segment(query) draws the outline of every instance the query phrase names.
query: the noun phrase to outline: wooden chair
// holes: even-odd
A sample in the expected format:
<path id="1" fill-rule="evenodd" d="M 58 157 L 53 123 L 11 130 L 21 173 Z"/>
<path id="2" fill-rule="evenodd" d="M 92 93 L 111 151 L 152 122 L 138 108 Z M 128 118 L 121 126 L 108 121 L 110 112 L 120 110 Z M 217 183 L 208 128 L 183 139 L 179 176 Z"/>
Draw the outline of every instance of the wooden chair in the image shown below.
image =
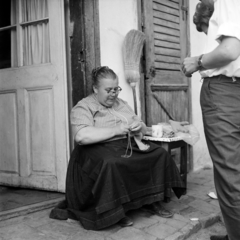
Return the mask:
<path id="1" fill-rule="evenodd" d="M 164 148 L 167 152 L 171 155 L 173 149 L 180 149 L 180 167 L 179 169 L 181 177 L 187 189 L 187 163 L 188 155 L 187 157 L 188 152 L 187 150 L 188 144 L 182 140 L 178 137 L 168 138 L 156 138 L 148 136 L 145 136 L 144 139 L 152 141 L 157 144 Z M 171 198 L 167 198 L 166 197 L 165 202 L 169 202 Z M 185 193 L 183 194 L 186 194 L 186 190 Z"/>

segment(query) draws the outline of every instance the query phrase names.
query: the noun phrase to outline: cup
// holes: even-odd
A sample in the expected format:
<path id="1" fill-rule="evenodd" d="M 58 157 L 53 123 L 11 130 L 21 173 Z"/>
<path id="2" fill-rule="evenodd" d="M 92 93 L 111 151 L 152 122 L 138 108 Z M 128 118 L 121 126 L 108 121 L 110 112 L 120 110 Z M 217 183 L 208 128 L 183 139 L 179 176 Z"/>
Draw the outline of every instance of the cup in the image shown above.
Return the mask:
<path id="1" fill-rule="evenodd" d="M 161 138 L 163 135 L 163 126 L 161 125 L 152 125 L 152 137 L 154 137 Z"/>

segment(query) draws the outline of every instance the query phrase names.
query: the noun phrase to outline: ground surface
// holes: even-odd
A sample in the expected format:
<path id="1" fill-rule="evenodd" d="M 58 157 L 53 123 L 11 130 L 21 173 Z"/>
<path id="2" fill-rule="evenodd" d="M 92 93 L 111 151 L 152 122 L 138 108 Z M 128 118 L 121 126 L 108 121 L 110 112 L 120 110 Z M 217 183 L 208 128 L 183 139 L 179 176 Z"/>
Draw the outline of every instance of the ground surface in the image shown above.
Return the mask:
<path id="1" fill-rule="evenodd" d="M 55 192 L 44 191 L 31 189 L 27 189 L 15 187 L 1 186 L 0 184 L 0 212 L 15 209 L 26 206 L 50 200 L 59 198 L 64 196 L 64 194 Z"/>
<path id="2" fill-rule="evenodd" d="M 42 194 L 35 192 L 27 193 L 25 189 L 21 190 L 16 189 L 14 193 L 3 188 L 0 192 L 0 209 L 4 210 L 0 213 L 0 240 L 96 240 L 178 240 L 182 239 L 201 240 L 209 239 L 208 229 L 202 230 L 201 229 L 220 221 L 220 208 L 217 200 L 213 199 L 208 196 L 208 192 L 215 192 L 212 169 L 202 169 L 198 171 L 188 173 L 187 189 L 187 193 L 179 199 L 173 195 L 169 203 L 162 203 L 168 209 L 174 212 L 173 218 L 164 218 L 147 212 L 142 209 L 137 209 L 127 213 L 134 220 L 134 225 L 126 228 L 121 228 L 117 223 L 108 228 L 100 231 L 92 231 L 84 229 L 79 222 L 70 220 L 57 220 L 49 218 L 50 211 L 60 200 L 51 196 L 47 193 Z M 224 227 L 215 229 L 215 224 L 212 233 L 216 233 L 220 234 L 225 231 Z M 19 207 L 20 203 L 28 204 L 24 206 Z M 191 236 L 199 231 L 199 235 Z M 12 209 L 13 205 L 17 208 Z"/>
<path id="3" fill-rule="evenodd" d="M 226 235 L 226 230 L 224 224 L 222 222 L 218 222 L 209 227 L 201 230 L 197 233 L 186 239 L 189 240 L 209 240 L 211 235 Z"/>

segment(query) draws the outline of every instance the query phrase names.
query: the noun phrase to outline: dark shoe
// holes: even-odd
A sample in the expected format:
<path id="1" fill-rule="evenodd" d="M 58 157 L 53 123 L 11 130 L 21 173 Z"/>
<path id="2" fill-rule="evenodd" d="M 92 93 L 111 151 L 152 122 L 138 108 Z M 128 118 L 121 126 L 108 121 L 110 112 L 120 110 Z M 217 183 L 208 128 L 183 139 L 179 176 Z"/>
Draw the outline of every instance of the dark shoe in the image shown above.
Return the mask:
<path id="1" fill-rule="evenodd" d="M 160 204 L 154 203 L 153 204 L 144 206 L 145 209 L 150 212 L 164 218 L 171 218 L 174 214 L 174 213 L 166 209 L 159 203 Z"/>
<path id="2" fill-rule="evenodd" d="M 53 219 L 63 220 L 67 220 L 69 217 L 68 211 L 67 208 L 67 204 L 66 200 L 62 200 L 64 201 L 59 202 L 56 207 L 51 210 L 49 217 Z"/>
<path id="3" fill-rule="evenodd" d="M 121 219 L 118 223 L 121 227 L 126 227 L 134 225 L 133 224 L 133 222 L 129 217 L 125 216 L 125 217 Z"/>
<path id="4" fill-rule="evenodd" d="M 227 235 L 223 236 L 224 235 L 212 235 L 210 238 L 210 240 L 228 240 L 229 239 Z"/>

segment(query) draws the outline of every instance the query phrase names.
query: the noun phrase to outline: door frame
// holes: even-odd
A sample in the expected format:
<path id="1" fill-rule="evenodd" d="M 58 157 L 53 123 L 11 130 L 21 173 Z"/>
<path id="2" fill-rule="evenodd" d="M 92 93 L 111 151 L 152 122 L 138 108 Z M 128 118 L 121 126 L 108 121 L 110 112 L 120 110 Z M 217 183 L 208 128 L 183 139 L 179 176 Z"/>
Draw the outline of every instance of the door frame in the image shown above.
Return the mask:
<path id="1" fill-rule="evenodd" d="M 92 69 L 100 65 L 100 43 L 99 10 L 99 0 L 64 0 L 65 10 L 66 50 L 67 66 L 68 101 L 69 117 L 72 108 L 77 102 L 88 95 L 92 92 L 92 82 L 91 75 Z M 70 151 L 74 148 L 74 140 L 72 136 L 70 118 L 69 120 Z"/>

